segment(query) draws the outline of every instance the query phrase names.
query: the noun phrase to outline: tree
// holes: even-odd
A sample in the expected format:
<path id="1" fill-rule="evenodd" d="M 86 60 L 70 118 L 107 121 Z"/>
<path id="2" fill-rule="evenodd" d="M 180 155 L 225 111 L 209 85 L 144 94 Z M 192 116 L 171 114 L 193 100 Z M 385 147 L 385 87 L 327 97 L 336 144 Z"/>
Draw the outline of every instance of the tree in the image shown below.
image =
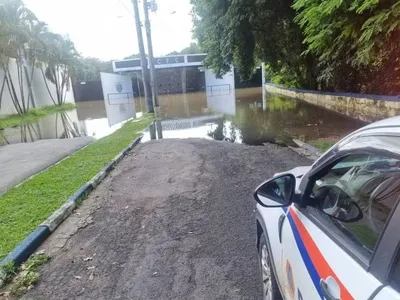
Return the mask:
<path id="1" fill-rule="evenodd" d="M 305 37 L 304 41 L 307 45 L 307 53 L 313 53 L 318 57 L 321 70 L 319 79 L 332 86 L 335 90 L 368 91 L 368 86 L 387 86 L 388 80 L 392 83 L 390 88 L 393 93 L 393 81 L 399 82 L 396 70 L 400 67 L 398 59 L 400 52 L 398 41 L 400 37 L 400 1 L 386 0 L 382 1 L 370 0 L 341 0 L 321 1 L 295 0 L 293 7 L 298 13 L 296 20 L 303 30 Z M 378 78 L 380 83 L 375 82 Z"/>
<path id="2" fill-rule="evenodd" d="M 44 80 L 51 98 L 54 104 L 63 104 L 65 100 L 65 95 L 69 85 L 72 66 L 76 61 L 77 53 L 71 41 L 49 31 L 46 24 L 38 20 L 36 16 L 28 9 L 26 8 L 21 0 L 0 0 L 0 67 L 4 70 L 4 75 L 1 82 L 0 101 L 6 88 L 8 89 L 11 99 L 18 114 L 25 114 L 34 103 L 32 88 L 32 82 L 35 72 L 35 68 L 41 68 L 44 79 L 46 78 L 56 85 L 57 101 L 54 98 L 48 85 L 47 80 Z M 9 67 L 15 62 L 17 73 L 17 80 L 12 74 Z M 28 93 L 25 92 L 27 87 Z"/>
<path id="3" fill-rule="evenodd" d="M 20 0 L 2 0 L 0 3 L 0 65 L 4 72 L 4 76 L 2 82 L 1 97 L 4 91 L 5 85 L 10 93 L 11 99 L 18 114 L 23 114 L 27 112 L 29 108 L 29 103 L 24 91 L 24 80 L 27 70 L 24 66 L 26 59 L 27 45 L 31 40 L 31 30 L 39 23 L 35 15 L 29 10 L 28 10 Z M 17 83 L 10 72 L 10 66 L 11 58 L 15 59 L 17 70 Z M 31 89 L 30 82 L 28 82 L 28 88 Z"/>
<path id="4" fill-rule="evenodd" d="M 41 57 L 41 61 L 40 68 L 50 96 L 55 104 L 60 105 L 64 104 L 65 102 L 67 92 L 70 88 L 70 79 L 73 73 L 73 69 L 77 62 L 79 56 L 72 41 L 70 39 L 54 33 L 48 32 L 45 38 L 46 50 Z M 48 85 L 47 79 L 55 85 L 56 97 L 55 100 Z"/>
<path id="5" fill-rule="evenodd" d="M 84 58 L 79 58 L 77 63 L 74 67 L 74 81 L 95 81 L 100 80 L 100 72 L 113 73 L 112 61 L 102 61 L 97 58 L 89 57 Z"/>
<path id="6" fill-rule="evenodd" d="M 130 55 L 126 57 L 123 58 L 125 59 L 133 59 L 140 58 L 140 54 L 134 54 Z"/>
<path id="7" fill-rule="evenodd" d="M 199 42 L 201 49 L 208 54 L 204 63 L 220 76 L 229 71 L 232 63 L 243 79 L 248 78 L 252 75 L 255 67 L 262 61 L 269 65 L 271 74 L 275 75 L 279 73 L 288 74 L 282 77 L 290 77 L 295 86 L 315 87 L 316 83 L 315 76 L 316 64 L 313 55 L 300 55 L 306 50 L 306 46 L 302 43 L 303 37 L 300 27 L 294 22 L 295 12 L 291 6 L 293 1 L 285 0 L 249 0 L 239 1 L 217 0 L 191 0 L 193 7 L 194 36 Z"/>
<path id="8" fill-rule="evenodd" d="M 167 54 L 167 56 L 170 55 L 190 54 L 194 54 L 203 53 L 200 48 L 198 44 L 194 42 L 193 42 L 189 44 L 191 45 L 185 48 L 180 51 L 173 51 Z"/>

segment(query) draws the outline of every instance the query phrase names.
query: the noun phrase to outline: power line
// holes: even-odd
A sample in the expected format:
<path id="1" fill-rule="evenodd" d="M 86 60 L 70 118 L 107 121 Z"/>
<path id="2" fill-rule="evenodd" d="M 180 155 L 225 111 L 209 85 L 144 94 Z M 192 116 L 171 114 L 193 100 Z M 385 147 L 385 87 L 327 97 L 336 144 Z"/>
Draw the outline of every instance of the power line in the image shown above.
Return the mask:
<path id="1" fill-rule="evenodd" d="M 130 14 L 132 17 L 133 19 L 134 17 L 134 16 L 132 12 L 122 1 L 123 0 L 117 0 Z"/>

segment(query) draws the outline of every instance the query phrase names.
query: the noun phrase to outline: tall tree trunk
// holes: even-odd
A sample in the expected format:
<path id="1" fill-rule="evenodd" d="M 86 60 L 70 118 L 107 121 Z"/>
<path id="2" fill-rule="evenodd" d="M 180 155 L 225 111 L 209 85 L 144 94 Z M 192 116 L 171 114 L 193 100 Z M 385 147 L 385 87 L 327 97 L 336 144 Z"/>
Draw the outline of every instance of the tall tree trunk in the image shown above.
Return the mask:
<path id="1" fill-rule="evenodd" d="M 22 104 L 23 112 L 25 113 L 27 112 L 25 100 L 24 93 L 24 89 L 23 72 L 23 68 L 22 64 L 17 63 L 18 79 L 19 86 L 20 90 L 20 99 Z"/>
<path id="2" fill-rule="evenodd" d="M 45 84 L 47 90 L 50 96 L 52 101 L 54 104 L 55 106 L 56 104 L 56 103 L 52 94 L 48 85 L 47 79 L 43 70 L 43 67 L 39 68 L 41 69 L 41 71 Z"/>
<path id="3" fill-rule="evenodd" d="M 61 96 L 62 104 L 66 103 L 65 102 L 67 90 L 67 87 L 69 82 L 67 80 L 69 79 L 67 67 L 68 66 L 64 65 L 64 69 L 62 75 L 61 73 L 62 78 L 61 87 Z"/>
<path id="4" fill-rule="evenodd" d="M 25 69 L 26 74 L 27 78 L 26 78 L 27 80 L 29 93 L 28 98 L 28 103 L 27 105 L 29 111 L 30 103 L 32 100 L 32 105 L 35 109 L 36 106 L 35 101 L 33 94 L 32 87 L 32 82 L 34 74 L 35 66 L 35 60 L 36 62 L 35 58 L 32 63 L 32 68 L 30 76 L 28 78 L 27 69 Z"/>
<path id="5" fill-rule="evenodd" d="M 57 101 L 58 105 L 60 105 L 60 93 L 58 77 L 58 65 L 56 68 L 55 66 L 53 70 L 54 72 L 54 79 L 56 87 Z"/>
<path id="6" fill-rule="evenodd" d="M 0 108 L 1 110 L 3 95 L 4 89 L 6 81 L 6 74 L 4 74 L 3 80 L 0 92 Z"/>
<path id="7" fill-rule="evenodd" d="M 28 95 L 26 103 L 26 110 L 29 111 L 31 101 L 32 101 L 32 105 L 35 109 L 35 106 L 34 97 L 32 89 L 32 82 L 34 69 L 35 57 L 32 59 L 34 59 L 33 63 L 29 62 L 32 66 L 32 70 L 30 76 L 28 73 L 28 68 L 27 63 L 28 65 L 28 60 L 26 57 L 25 45 L 24 47 L 23 44 L 20 48 L 20 56 L 22 64 L 22 68 L 21 71 L 23 75 L 21 73 L 21 77 L 24 76 L 27 83 L 28 91 Z M 34 47 L 33 51 L 37 50 Z M 24 99 L 25 101 L 25 96 Z"/>
<path id="8" fill-rule="evenodd" d="M 6 82 L 8 89 L 9 90 L 11 99 L 14 105 L 14 107 L 19 115 L 21 115 L 23 114 L 22 109 L 19 104 L 18 100 L 15 99 L 15 96 L 13 92 L 13 88 L 12 83 L 11 85 L 7 76 L 6 78 Z"/>
<path id="9" fill-rule="evenodd" d="M 55 128 L 56 137 L 58 140 L 58 115 L 60 114 L 56 113 Z"/>
<path id="10" fill-rule="evenodd" d="M 6 67 L 3 63 L 3 70 L 5 70 L 6 74 L 6 80 L 7 86 L 9 90 L 11 97 L 18 114 L 22 115 L 23 113 L 23 109 L 22 109 L 18 100 L 18 96 L 16 92 L 15 88 L 10 71 L 9 70 L 8 63 Z"/>

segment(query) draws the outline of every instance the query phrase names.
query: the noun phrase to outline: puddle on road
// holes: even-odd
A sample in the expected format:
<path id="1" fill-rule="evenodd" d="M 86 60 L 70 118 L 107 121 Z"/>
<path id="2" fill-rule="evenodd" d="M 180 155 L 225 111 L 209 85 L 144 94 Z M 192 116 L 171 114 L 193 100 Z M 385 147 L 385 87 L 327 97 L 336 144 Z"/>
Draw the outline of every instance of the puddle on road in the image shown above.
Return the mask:
<path id="1" fill-rule="evenodd" d="M 193 137 L 211 139 L 254 145 L 261 145 L 266 142 L 282 144 L 291 144 L 294 137 L 306 141 L 329 139 L 337 139 L 365 125 L 366 123 L 306 102 L 270 94 L 263 95 L 261 88 L 248 88 L 229 91 L 220 91 L 165 95 L 159 95 L 162 130 L 162 138 L 184 138 Z M 0 144 L 27 142 L 43 139 L 70 138 L 81 136 L 91 136 L 95 138 L 100 138 L 110 134 L 122 126 L 120 123 L 109 127 L 104 101 L 92 101 L 88 102 L 78 102 L 76 110 L 51 115 L 41 120 L 37 123 L 0 130 Z M 135 98 L 136 111 L 140 114 L 145 108 L 144 98 Z M 142 142 L 151 140 L 151 132 L 146 131 Z"/>

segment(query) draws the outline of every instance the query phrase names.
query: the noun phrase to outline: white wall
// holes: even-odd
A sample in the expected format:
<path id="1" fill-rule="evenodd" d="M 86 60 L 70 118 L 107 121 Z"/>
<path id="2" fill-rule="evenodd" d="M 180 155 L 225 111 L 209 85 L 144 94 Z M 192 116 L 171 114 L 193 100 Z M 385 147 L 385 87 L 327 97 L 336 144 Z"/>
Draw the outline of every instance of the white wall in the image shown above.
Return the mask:
<path id="1" fill-rule="evenodd" d="M 226 114 L 231 115 L 236 115 L 235 81 L 234 74 L 233 66 L 230 71 L 221 78 L 217 78 L 211 69 L 205 69 L 206 90 L 207 94 L 207 102 L 208 106 L 213 112 Z"/>
<path id="2" fill-rule="evenodd" d="M 205 69 L 205 77 L 207 93 L 213 93 L 214 95 L 219 92 L 223 93 L 227 90 L 234 90 L 235 88 L 235 84 L 234 71 L 233 66 L 230 71 L 221 78 L 217 78 L 216 76 L 211 69 Z"/>
<path id="3" fill-rule="evenodd" d="M 235 116 L 236 114 L 236 99 L 235 90 L 230 90 L 232 91 L 227 91 L 224 93 L 213 94 L 207 92 L 207 102 L 208 108 L 210 108 L 213 112 L 218 113 Z"/>
<path id="4" fill-rule="evenodd" d="M 47 105 L 52 105 L 53 103 L 49 94 L 46 88 L 45 81 L 46 80 L 49 86 L 51 92 L 55 101 L 57 101 L 55 85 L 48 80 L 44 79 L 40 69 L 35 68 L 33 77 L 32 82 L 32 89 L 35 102 L 35 106 L 38 108 Z M 1 101 L 0 111 L 0 115 L 12 114 L 17 112 L 12 102 L 10 93 L 7 84 L 4 89 L 3 95 Z M 16 89 L 17 94 L 20 98 L 20 92 L 18 82 L 18 75 L 17 66 L 14 59 L 10 59 L 9 69 Z M 75 103 L 74 97 L 71 83 L 70 88 L 67 92 L 66 97 L 66 102 Z M 23 74 L 24 86 L 24 95 L 26 100 L 28 99 L 29 95 L 28 85 L 27 84 L 25 74 Z M 0 88 L 3 81 L 4 75 L 4 71 L 0 68 Z M 29 66 L 28 68 L 29 77 L 32 69 Z M 32 101 L 29 106 L 33 107 Z"/>

